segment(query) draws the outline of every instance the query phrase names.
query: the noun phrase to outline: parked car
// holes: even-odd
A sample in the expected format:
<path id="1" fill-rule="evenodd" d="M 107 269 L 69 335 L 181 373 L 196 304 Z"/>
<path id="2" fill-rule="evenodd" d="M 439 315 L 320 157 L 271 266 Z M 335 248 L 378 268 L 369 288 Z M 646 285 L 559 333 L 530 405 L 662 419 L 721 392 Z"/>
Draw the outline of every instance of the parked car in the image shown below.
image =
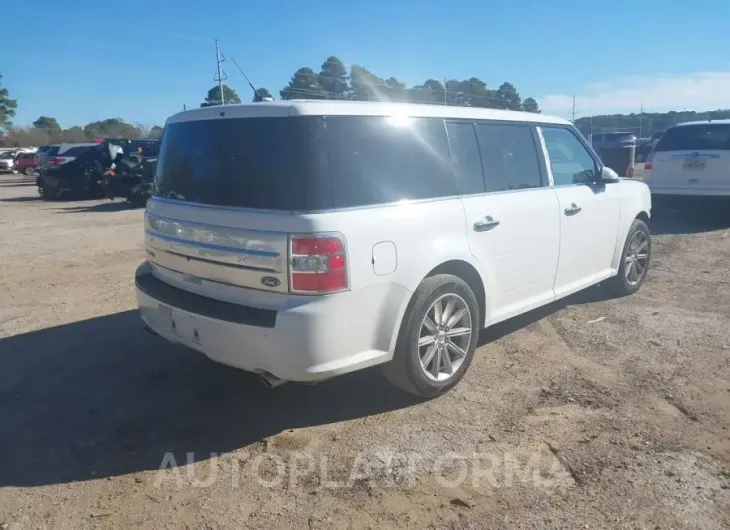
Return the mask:
<path id="1" fill-rule="evenodd" d="M 138 304 L 144 325 L 154 334 L 195 349 L 215 361 L 260 374 L 262 382 L 271 388 L 285 381 L 314 382 L 381 363 L 388 379 L 402 390 L 431 398 L 449 390 L 461 379 L 471 363 L 482 329 L 601 282 L 620 296 L 637 292 L 645 279 L 651 257 L 649 190 L 643 182 L 623 179 L 601 164 L 599 157 L 568 120 L 545 115 L 478 108 L 368 102 L 282 101 L 197 109 L 168 118 L 159 156 L 154 193 L 145 212 L 146 261 L 135 271 Z"/>
<path id="2" fill-rule="evenodd" d="M 37 152 L 36 165 L 41 170 L 45 170 L 49 168 L 62 165 L 71 161 L 92 147 L 98 145 L 98 141 L 94 143 L 66 143 L 48 146 L 44 149 L 40 148 Z"/>
<path id="3" fill-rule="evenodd" d="M 36 173 L 37 164 L 35 160 L 36 156 L 36 152 L 26 152 L 24 153 L 20 153 L 16 158 L 16 167 L 18 171 L 26 175 L 31 175 Z"/>
<path id="4" fill-rule="evenodd" d="M 36 180 L 39 194 L 42 198 L 52 200 L 69 197 L 79 199 L 100 198 L 104 196 L 104 181 L 105 175 L 112 163 L 108 149 L 104 144 L 94 144 L 88 146 L 76 147 L 63 151 L 59 151 L 59 155 L 64 154 L 68 160 L 56 163 L 51 159 L 50 164 L 40 172 Z"/>
<path id="5" fill-rule="evenodd" d="M 0 154 L 0 172 L 6 172 L 17 173 L 17 169 L 15 159 L 16 155 L 16 151 L 6 151 L 1 153 Z"/>
<path id="6" fill-rule="evenodd" d="M 662 197 L 701 196 L 713 196 L 730 198 L 730 120 L 718 120 L 716 121 L 688 122 L 671 127 L 661 136 L 646 162 L 644 182 L 650 187 L 652 194 Z"/>

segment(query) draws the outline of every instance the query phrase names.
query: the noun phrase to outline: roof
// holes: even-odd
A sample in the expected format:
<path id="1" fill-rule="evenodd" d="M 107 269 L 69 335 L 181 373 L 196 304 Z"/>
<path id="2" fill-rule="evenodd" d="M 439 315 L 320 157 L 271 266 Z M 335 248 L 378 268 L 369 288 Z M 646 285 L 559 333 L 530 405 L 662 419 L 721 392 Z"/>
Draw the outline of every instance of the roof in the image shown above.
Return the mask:
<path id="1" fill-rule="evenodd" d="M 718 120 L 706 120 L 687 122 L 677 124 L 672 127 L 688 126 L 697 125 L 711 125 L 715 124 L 720 125 L 730 125 L 730 119 L 722 119 Z"/>
<path id="2" fill-rule="evenodd" d="M 569 125 L 569 121 L 562 118 L 533 113 L 471 107 L 430 104 L 383 102 L 316 100 L 287 100 L 207 107 L 181 112 L 169 117 L 166 123 L 171 123 L 211 119 L 220 117 L 231 118 L 254 117 L 327 116 L 343 115 L 360 116 L 390 116 L 483 119 L 511 121 L 520 121 Z"/>

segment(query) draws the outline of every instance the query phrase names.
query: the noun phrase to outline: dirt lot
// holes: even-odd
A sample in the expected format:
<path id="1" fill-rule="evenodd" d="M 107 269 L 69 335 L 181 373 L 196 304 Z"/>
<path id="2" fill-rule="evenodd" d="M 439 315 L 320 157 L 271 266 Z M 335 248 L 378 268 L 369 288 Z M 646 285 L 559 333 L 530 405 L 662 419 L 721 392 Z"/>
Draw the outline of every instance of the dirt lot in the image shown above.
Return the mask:
<path id="1" fill-rule="evenodd" d="M 135 312 L 132 278 L 135 266 L 143 259 L 142 212 L 107 202 L 45 203 L 37 200 L 35 187 L 9 176 L 0 178 L 0 525 L 1 529 L 127 527 L 212 529 L 249 527 L 553 528 L 726 528 L 730 526 L 730 220 L 727 211 L 672 211 L 653 221 L 654 261 L 647 283 L 636 296 L 606 301 L 597 288 L 490 330 L 463 382 L 456 390 L 435 401 L 418 402 L 391 389 L 374 369 L 313 386 L 286 385 L 274 391 L 265 390 L 253 376 L 213 364 L 196 353 L 170 345 L 144 332 Z"/>

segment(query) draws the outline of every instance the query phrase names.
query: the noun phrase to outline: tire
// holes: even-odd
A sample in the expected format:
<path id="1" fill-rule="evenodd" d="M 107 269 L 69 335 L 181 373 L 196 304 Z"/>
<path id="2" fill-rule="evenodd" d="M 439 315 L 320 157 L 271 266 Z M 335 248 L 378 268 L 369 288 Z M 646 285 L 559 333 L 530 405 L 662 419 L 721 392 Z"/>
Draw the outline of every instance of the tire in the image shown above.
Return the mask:
<path id="1" fill-rule="evenodd" d="M 618 274 L 609 281 L 607 286 L 612 295 L 619 296 L 626 296 L 637 292 L 641 287 L 645 281 L 650 264 L 651 256 L 651 235 L 648 227 L 644 221 L 640 219 L 635 219 L 630 227 L 622 252 Z M 643 269 L 639 274 L 631 276 L 631 281 L 627 275 L 627 268 L 631 266 L 633 262 L 636 262 L 633 269 L 637 274 L 640 270 L 640 266 L 643 262 Z M 639 247 L 643 246 L 645 240 L 645 252 L 639 252 L 644 248 L 634 249 L 634 241 L 638 241 Z M 636 257 L 645 254 L 645 260 L 640 260 Z M 627 259 L 631 256 L 635 258 L 632 260 Z"/>
<path id="2" fill-rule="evenodd" d="M 473 358 L 481 326 L 478 302 L 472 290 L 467 283 L 457 276 L 442 274 L 426 278 L 416 290 L 409 304 L 400 327 L 393 360 L 382 367 L 385 377 L 396 387 L 408 393 L 425 398 L 434 398 L 447 392 L 459 382 L 467 370 Z M 433 306 L 438 300 L 445 312 L 451 300 L 455 304 L 450 316 L 454 317 L 464 308 L 468 309 L 458 321 L 450 323 L 452 333 L 462 330 L 460 335 L 452 337 L 452 346 L 448 345 L 442 331 L 429 336 L 437 337 L 433 344 L 432 362 L 424 369 L 420 361 L 426 358 L 430 345 L 419 346 L 419 342 L 426 338 L 422 332 L 426 330 L 424 322 L 428 313 L 430 320 L 437 324 L 433 311 Z M 438 356 L 448 354 L 448 359 L 453 371 L 452 375 L 440 374 L 441 366 L 446 370 L 446 359 Z M 470 329 L 470 336 L 466 336 L 466 329 Z M 439 375 L 433 380 L 434 371 Z M 433 366 L 439 360 L 438 369 Z M 425 373 L 428 368 L 431 377 Z M 457 354 L 457 348 L 462 351 Z"/>
<path id="3" fill-rule="evenodd" d="M 55 190 L 47 188 L 43 186 L 39 186 L 38 189 L 40 197 L 45 200 L 52 201 L 58 200 L 60 197 L 59 193 Z"/>

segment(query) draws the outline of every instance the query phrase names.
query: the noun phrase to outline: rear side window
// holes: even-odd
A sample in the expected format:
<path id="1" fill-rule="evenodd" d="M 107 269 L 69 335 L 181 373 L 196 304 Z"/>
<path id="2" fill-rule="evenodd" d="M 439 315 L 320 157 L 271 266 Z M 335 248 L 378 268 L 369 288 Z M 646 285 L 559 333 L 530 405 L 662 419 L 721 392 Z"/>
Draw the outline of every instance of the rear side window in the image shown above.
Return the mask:
<path id="1" fill-rule="evenodd" d="M 487 191 L 490 192 L 534 188 L 543 186 L 539 165 L 537 149 L 530 126 L 524 125 L 477 124 L 476 128 L 484 169 Z"/>
<path id="2" fill-rule="evenodd" d="M 562 127 L 550 127 L 542 126 L 541 130 L 547 149 L 555 186 L 591 183 L 595 180 L 597 173 L 597 164 L 588 150 L 571 129 Z"/>
<path id="3" fill-rule="evenodd" d="M 730 150 L 730 124 L 709 124 L 688 125 L 675 127 L 667 130 L 660 139 L 655 149 L 657 151 L 671 151 L 690 150 L 694 151 L 707 150 Z"/>
<path id="4" fill-rule="evenodd" d="M 212 205 L 275 210 L 311 210 L 331 208 L 333 204 L 326 155 L 322 150 L 323 118 L 317 117 L 276 118 L 212 119 L 167 124 L 162 138 L 155 182 L 155 195 L 173 199 Z"/>
<path id="5" fill-rule="evenodd" d="M 447 122 L 446 126 L 449 140 L 458 194 L 471 194 L 482 193 L 486 191 L 480 153 L 474 124 L 463 122 Z"/>
<path id="6" fill-rule="evenodd" d="M 59 146 L 51 146 L 41 154 L 49 156 L 53 156 L 57 155 L 60 148 Z"/>
<path id="7" fill-rule="evenodd" d="M 455 186 L 447 138 L 443 119 L 428 118 L 376 117 L 337 116 L 326 118 L 327 139 L 326 143 L 334 192 L 334 202 L 337 207 L 350 207 L 390 203 L 402 200 L 411 200 L 443 197 L 455 194 Z"/>
<path id="8" fill-rule="evenodd" d="M 77 157 L 89 150 L 93 146 L 77 146 L 68 149 L 62 152 L 60 156 L 69 157 Z"/>

